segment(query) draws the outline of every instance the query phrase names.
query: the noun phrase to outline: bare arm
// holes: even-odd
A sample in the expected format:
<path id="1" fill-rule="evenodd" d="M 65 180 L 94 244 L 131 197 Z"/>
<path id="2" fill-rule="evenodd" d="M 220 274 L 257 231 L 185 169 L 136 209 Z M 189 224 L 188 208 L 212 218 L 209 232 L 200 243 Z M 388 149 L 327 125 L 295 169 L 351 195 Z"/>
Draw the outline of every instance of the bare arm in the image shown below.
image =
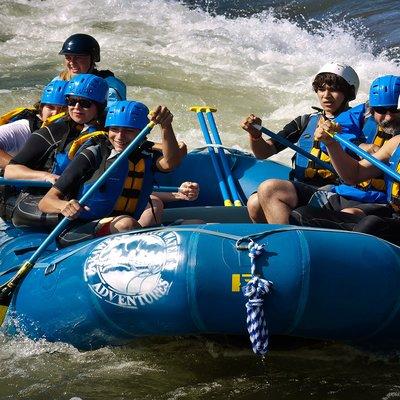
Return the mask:
<path id="1" fill-rule="evenodd" d="M 253 114 L 250 114 L 246 119 L 242 121 L 241 125 L 242 129 L 243 129 L 249 133 L 250 145 L 252 151 L 256 158 L 261 159 L 265 159 L 277 153 L 277 149 L 276 148 L 271 140 L 265 140 L 262 136 L 261 132 L 254 128 L 253 124 L 262 125 L 261 119 L 257 117 Z"/>
<path id="2" fill-rule="evenodd" d="M 165 202 L 181 200 L 193 201 L 197 199 L 199 194 L 199 187 L 198 183 L 194 182 L 183 182 L 180 186 L 178 192 L 170 192 L 172 193 L 164 192 L 154 192 L 152 193 Z"/>
<path id="3" fill-rule="evenodd" d="M 78 217 L 79 213 L 83 209 L 77 200 L 73 199 L 68 201 L 64 199 L 62 192 L 56 188 L 52 187 L 40 201 L 38 205 L 39 208 L 42 212 L 55 214 L 61 214 L 66 217 L 70 219 L 75 219 Z"/>
<path id="4" fill-rule="evenodd" d="M 151 120 L 158 124 L 160 123 L 162 140 L 161 144 L 163 156 L 157 160 L 157 166 L 160 171 L 169 171 L 177 167 L 180 163 L 182 159 L 182 153 L 177 141 L 173 130 L 172 125 L 173 116 L 169 109 L 164 106 L 158 106 L 151 115 Z"/>
<path id="5" fill-rule="evenodd" d="M 333 166 L 343 180 L 348 184 L 352 185 L 365 180 L 381 176 L 382 172 L 366 160 L 357 161 L 349 155 L 341 148 L 340 144 L 333 139 L 327 132 L 332 131 L 332 123 L 329 121 L 324 121 L 317 129 L 315 133 L 315 138 L 324 142 L 328 150 Z M 400 137 L 395 137 L 385 143 L 373 156 L 377 159 L 383 162 L 388 162 L 391 155 L 400 142 Z"/>
<path id="6" fill-rule="evenodd" d="M 19 164 L 8 164 L 5 168 L 4 177 L 8 179 L 32 180 L 41 181 L 47 181 L 53 183 L 57 180 L 58 176 L 49 172 L 43 171 L 34 170 L 26 166 Z"/>
<path id="7" fill-rule="evenodd" d="M 4 169 L 9 162 L 12 158 L 10 154 L 9 154 L 3 150 L 0 150 L 0 168 Z"/>

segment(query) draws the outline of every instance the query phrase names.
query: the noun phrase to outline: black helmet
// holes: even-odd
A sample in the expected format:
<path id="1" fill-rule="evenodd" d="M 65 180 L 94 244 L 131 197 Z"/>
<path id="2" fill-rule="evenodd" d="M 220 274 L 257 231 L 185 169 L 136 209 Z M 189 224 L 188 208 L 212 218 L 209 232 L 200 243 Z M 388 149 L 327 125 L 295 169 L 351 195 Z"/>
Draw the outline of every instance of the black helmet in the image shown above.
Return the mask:
<path id="1" fill-rule="evenodd" d="M 100 62 L 100 47 L 98 42 L 92 36 L 85 34 L 78 33 L 71 36 L 66 39 L 59 54 L 61 55 L 72 54 L 86 54 L 92 57 L 94 62 Z"/>

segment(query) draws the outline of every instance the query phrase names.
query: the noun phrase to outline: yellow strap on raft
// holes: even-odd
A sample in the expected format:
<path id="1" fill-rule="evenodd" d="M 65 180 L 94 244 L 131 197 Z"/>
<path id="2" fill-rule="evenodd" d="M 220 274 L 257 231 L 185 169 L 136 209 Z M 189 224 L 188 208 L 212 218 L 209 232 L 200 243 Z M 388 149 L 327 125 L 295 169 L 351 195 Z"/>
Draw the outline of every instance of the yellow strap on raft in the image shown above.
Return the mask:
<path id="1" fill-rule="evenodd" d="M 49 117 L 42 123 L 41 127 L 45 127 L 49 125 L 59 119 L 65 116 L 66 116 L 67 113 L 65 111 L 60 113 L 59 113 L 55 115 Z"/>
<path id="2" fill-rule="evenodd" d="M 36 111 L 36 109 L 35 108 L 25 107 L 19 107 L 12 110 L 1 116 L 0 117 L 0 125 L 2 125 L 6 124 L 14 117 L 22 112 L 22 111 L 27 110 L 32 111 Z"/>
<path id="3" fill-rule="evenodd" d="M 93 137 L 104 135 L 107 137 L 108 133 L 104 131 L 94 131 L 96 132 L 89 133 L 81 136 L 75 140 L 73 142 L 68 153 L 68 157 L 71 161 L 75 155 L 78 150 L 82 145 L 82 144 Z"/>

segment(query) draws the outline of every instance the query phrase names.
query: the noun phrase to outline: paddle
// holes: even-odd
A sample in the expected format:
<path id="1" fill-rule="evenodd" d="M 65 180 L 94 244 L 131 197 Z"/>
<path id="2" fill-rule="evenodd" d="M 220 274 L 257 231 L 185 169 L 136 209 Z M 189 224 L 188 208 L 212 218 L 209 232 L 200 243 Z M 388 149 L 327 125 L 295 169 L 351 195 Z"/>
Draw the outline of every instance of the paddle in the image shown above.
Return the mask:
<path id="1" fill-rule="evenodd" d="M 179 187 L 165 186 L 161 186 L 155 185 L 157 186 L 153 186 L 153 191 L 156 192 L 171 192 L 169 193 L 175 192 L 179 192 Z"/>
<path id="2" fill-rule="evenodd" d="M 296 145 L 291 142 L 285 138 L 257 124 L 253 124 L 254 127 L 261 132 L 267 135 L 278 142 L 285 146 L 290 148 L 295 151 L 307 158 L 313 161 L 323 168 L 328 170 L 336 175 L 337 174 L 333 167 L 329 164 L 325 162 Z"/>
<path id="3" fill-rule="evenodd" d="M 12 179 L 8 179 L 0 177 L 0 186 L 5 185 L 3 186 L 30 187 L 46 187 L 50 188 L 53 184 L 50 182 L 44 181 L 24 180 Z"/>
<path id="4" fill-rule="evenodd" d="M 51 187 L 52 183 L 45 181 L 24 180 L 12 179 L 8 179 L 0 177 L 0 186 L 5 185 L 3 186 L 30 187 Z M 173 186 L 175 187 L 169 186 L 159 186 L 157 185 L 153 187 L 153 190 L 159 192 L 177 192 L 179 191 L 179 187 Z"/>
<path id="5" fill-rule="evenodd" d="M 228 160 L 225 153 L 223 148 L 218 148 L 218 154 L 220 158 L 227 180 L 228 186 L 233 198 L 235 206 L 242 206 L 231 171 L 230 166 L 229 168 Z M 198 111 L 206 112 L 207 117 L 211 130 L 214 140 L 216 144 L 222 146 L 222 144 L 218 130 L 214 119 L 213 112 L 217 111 L 216 109 L 212 109 L 208 107 L 203 107 Z"/>
<path id="6" fill-rule="evenodd" d="M 329 135 L 338 142 L 349 149 L 362 158 L 368 161 L 377 168 L 397 181 L 400 182 L 400 174 L 396 172 L 389 168 L 386 164 L 381 161 L 377 159 L 367 152 L 346 139 L 340 136 L 342 135 L 333 134 L 325 130 L 323 131 Z"/>
<path id="7" fill-rule="evenodd" d="M 25 261 L 14 276 L 0 287 L 0 325 L 4 322 L 5 316 L 12 299 L 14 293 L 19 284 L 32 268 L 47 247 L 67 226 L 70 222 L 69 218 L 64 217 L 27 261 Z M 82 197 L 79 201 L 81 205 L 101 186 L 112 172 L 116 168 L 128 157 L 130 153 L 140 145 L 144 138 L 151 130 L 154 127 L 155 123 L 151 121 L 147 125 L 129 145 L 123 150 L 112 164 L 86 193 Z"/>
<path id="8" fill-rule="evenodd" d="M 215 172 L 217 176 L 220 191 L 224 201 L 224 206 L 233 206 L 232 202 L 229 195 L 226 183 L 221 170 L 218 160 L 214 151 L 211 147 L 208 147 L 208 151 L 210 155 Z M 205 141 L 207 145 L 211 145 L 212 143 L 211 139 L 205 120 L 203 113 L 199 110 L 203 107 L 197 107 L 195 106 L 190 108 L 190 111 L 196 112 L 198 119 Z"/>

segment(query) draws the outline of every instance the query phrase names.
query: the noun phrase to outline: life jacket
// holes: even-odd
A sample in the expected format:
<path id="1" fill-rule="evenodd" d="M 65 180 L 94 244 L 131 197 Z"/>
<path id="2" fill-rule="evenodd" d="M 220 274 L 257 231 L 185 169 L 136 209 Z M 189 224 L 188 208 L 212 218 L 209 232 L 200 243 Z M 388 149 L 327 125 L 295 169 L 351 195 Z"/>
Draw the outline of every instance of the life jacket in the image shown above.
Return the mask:
<path id="1" fill-rule="evenodd" d="M 34 108 L 30 108 L 20 107 L 12 110 L 1 116 L 0 117 L 0 125 L 4 125 L 13 122 L 24 119 L 28 120 L 29 124 L 30 131 L 32 132 L 40 128 L 42 123 L 40 119 L 37 114 L 37 110 Z"/>
<path id="2" fill-rule="evenodd" d="M 111 174 L 103 185 L 95 191 L 85 204 L 91 211 L 81 211 L 80 218 L 87 220 L 93 220 L 102 218 L 111 214 L 118 215 L 128 214 L 138 220 L 144 210 L 149 200 L 150 195 L 153 189 L 153 174 L 152 161 L 153 155 L 149 150 L 152 142 L 146 142 L 119 165 Z M 104 152 L 104 145 L 101 145 L 102 149 L 101 163 L 99 167 L 91 178 L 82 185 L 79 195 L 80 199 L 104 172 L 107 168 L 115 159 L 109 160 L 110 149 L 107 145 L 107 152 Z"/>
<path id="3" fill-rule="evenodd" d="M 55 122 L 61 118 L 65 117 L 67 114 L 67 112 L 65 111 L 60 113 L 59 113 L 55 115 L 49 117 L 42 123 L 41 127 L 45 127 L 50 125 L 51 124 Z"/>
<path id="4" fill-rule="evenodd" d="M 362 182 L 354 186 L 343 184 L 335 186 L 334 191 L 338 194 L 352 200 L 358 200 L 365 203 L 386 203 L 386 187 L 384 178 L 374 178 Z M 365 118 L 363 129 L 363 133 L 366 139 L 366 144 L 373 144 L 380 147 L 388 140 L 393 137 L 392 135 L 385 133 L 377 124 L 373 116 L 370 115 Z"/>
<path id="5" fill-rule="evenodd" d="M 396 181 L 392 178 L 385 174 L 385 179 L 387 190 L 387 202 L 392 206 L 394 210 L 398 213 L 400 212 L 400 183 Z M 400 173 L 400 146 L 398 146 L 390 158 L 389 163 L 390 168 L 396 172 Z"/>
<path id="6" fill-rule="evenodd" d="M 327 184 L 337 182 L 337 175 L 326 169 L 318 165 L 313 161 L 296 152 L 295 163 L 295 168 L 294 175 L 297 180 L 302 181 L 314 181 L 322 184 Z M 315 113 L 310 115 L 308 123 L 301 135 L 297 145 L 307 152 L 310 153 L 326 163 L 330 163 L 330 158 L 324 144 L 314 139 L 314 134 L 320 119 L 323 117 L 321 113 Z M 362 107 L 356 107 L 355 109 L 351 109 L 351 113 L 346 111 L 341 113 L 331 120 L 340 124 L 342 129 L 340 134 L 345 138 L 352 141 L 362 138 L 361 123 L 361 117 Z"/>
<path id="7" fill-rule="evenodd" d="M 106 80 L 109 87 L 107 101 L 107 107 L 109 107 L 117 101 L 126 100 L 126 85 L 109 70 L 99 70 L 101 71 L 95 69 L 93 72 L 96 75 Z"/>
<path id="8" fill-rule="evenodd" d="M 107 135 L 107 133 L 102 131 L 96 131 L 97 128 L 91 125 L 82 136 L 81 132 L 75 139 L 71 141 L 70 135 L 65 135 L 63 140 L 59 143 L 55 152 L 51 168 L 48 170 L 51 170 L 53 174 L 60 175 L 67 167 L 74 156 L 75 155 L 89 144 L 89 141 L 94 137 L 101 135 Z M 57 123 L 52 125 L 52 126 L 57 125 Z"/>

